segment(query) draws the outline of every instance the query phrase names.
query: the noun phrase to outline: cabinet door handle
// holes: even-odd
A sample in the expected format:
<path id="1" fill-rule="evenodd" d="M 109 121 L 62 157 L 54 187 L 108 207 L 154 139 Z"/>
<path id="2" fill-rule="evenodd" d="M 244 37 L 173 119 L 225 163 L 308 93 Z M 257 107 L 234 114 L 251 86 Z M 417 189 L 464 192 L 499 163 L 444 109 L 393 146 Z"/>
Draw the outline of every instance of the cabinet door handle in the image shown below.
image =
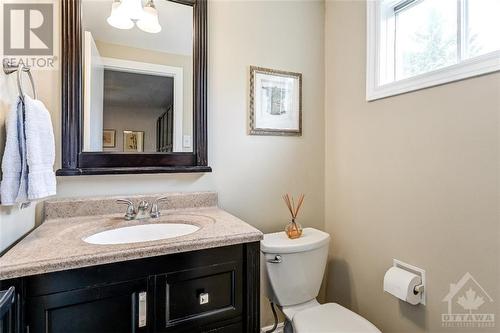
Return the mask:
<path id="1" fill-rule="evenodd" d="M 147 324 L 147 292 L 140 292 L 138 296 L 138 327 L 145 327 Z"/>

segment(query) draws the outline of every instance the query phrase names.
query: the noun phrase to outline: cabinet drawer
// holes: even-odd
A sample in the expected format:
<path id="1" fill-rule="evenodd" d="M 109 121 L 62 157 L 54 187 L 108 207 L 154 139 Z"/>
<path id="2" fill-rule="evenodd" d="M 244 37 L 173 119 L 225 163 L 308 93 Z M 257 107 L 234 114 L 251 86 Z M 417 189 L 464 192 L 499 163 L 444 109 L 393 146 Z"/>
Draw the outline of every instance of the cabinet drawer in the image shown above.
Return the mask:
<path id="1" fill-rule="evenodd" d="M 158 289 L 165 296 L 164 305 L 160 310 L 164 315 L 165 328 L 194 322 L 198 324 L 205 323 L 241 315 L 242 309 L 242 302 L 241 298 L 242 284 L 241 264 L 236 262 L 227 263 L 167 274 L 158 278 L 157 283 L 159 283 Z"/>

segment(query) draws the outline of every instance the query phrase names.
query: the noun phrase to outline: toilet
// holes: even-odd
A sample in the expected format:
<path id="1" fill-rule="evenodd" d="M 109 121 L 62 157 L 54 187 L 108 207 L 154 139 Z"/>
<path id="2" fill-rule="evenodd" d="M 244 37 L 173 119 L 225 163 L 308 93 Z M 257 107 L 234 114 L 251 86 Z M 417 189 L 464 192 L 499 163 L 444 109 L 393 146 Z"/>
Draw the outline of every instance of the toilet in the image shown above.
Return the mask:
<path id="1" fill-rule="evenodd" d="M 328 255 L 328 247 L 330 239 L 329 234 L 313 228 L 305 228 L 301 237 L 297 239 L 289 239 L 284 232 L 265 234 L 261 244 L 264 281 L 263 286 L 264 292 L 271 302 L 279 306 L 286 317 L 285 328 L 285 333 L 382 333 L 372 323 L 355 313 L 335 303 L 320 304 L 316 299 L 322 282 Z"/>

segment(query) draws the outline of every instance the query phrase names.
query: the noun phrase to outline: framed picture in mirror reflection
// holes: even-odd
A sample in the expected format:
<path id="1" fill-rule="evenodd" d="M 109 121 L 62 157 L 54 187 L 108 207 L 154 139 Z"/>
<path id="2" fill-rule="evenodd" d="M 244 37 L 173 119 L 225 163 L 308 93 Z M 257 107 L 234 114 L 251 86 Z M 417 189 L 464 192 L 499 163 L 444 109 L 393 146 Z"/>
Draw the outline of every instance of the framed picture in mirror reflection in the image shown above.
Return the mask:
<path id="1" fill-rule="evenodd" d="M 123 131 L 123 151 L 126 152 L 143 152 L 144 150 L 144 133 L 143 131 L 139 131 L 125 130 L 127 131 Z"/>
<path id="2" fill-rule="evenodd" d="M 116 146 L 116 131 L 112 129 L 104 129 L 103 132 L 103 144 L 102 144 L 104 148 L 115 148 Z"/>

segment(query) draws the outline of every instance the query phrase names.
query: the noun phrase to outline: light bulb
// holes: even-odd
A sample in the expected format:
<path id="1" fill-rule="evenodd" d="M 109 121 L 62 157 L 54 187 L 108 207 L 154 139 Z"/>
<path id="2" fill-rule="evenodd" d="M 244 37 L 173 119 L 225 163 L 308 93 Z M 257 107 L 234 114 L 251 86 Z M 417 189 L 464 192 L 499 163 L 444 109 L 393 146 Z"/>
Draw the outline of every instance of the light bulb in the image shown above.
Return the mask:
<path id="1" fill-rule="evenodd" d="M 129 19 L 134 20 L 141 20 L 144 14 L 144 11 L 142 7 L 142 1 L 140 0 L 122 0 L 122 7 Z"/>
<path id="2" fill-rule="evenodd" d="M 122 5 L 120 1 L 116 1 L 112 3 L 112 8 L 110 16 L 107 19 L 108 24 L 118 29 L 131 29 L 134 25 L 134 24 L 125 14 L 122 7 L 120 6 Z"/>
<path id="3" fill-rule="evenodd" d="M 150 33 L 158 33 L 163 29 L 159 23 L 158 17 L 158 13 L 152 0 L 149 0 L 143 10 L 144 14 L 142 19 L 141 19 L 136 23 L 139 28 L 144 31 Z"/>

